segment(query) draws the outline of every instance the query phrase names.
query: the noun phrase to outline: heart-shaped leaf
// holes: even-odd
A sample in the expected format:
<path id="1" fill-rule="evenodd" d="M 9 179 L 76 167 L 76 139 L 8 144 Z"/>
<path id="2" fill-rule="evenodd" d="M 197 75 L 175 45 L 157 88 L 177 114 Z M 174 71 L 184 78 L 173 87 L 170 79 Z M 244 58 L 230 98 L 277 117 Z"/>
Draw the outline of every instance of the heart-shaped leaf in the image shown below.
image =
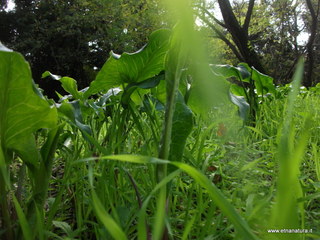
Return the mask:
<path id="1" fill-rule="evenodd" d="M 62 77 L 53 74 L 48 71 L 47 71 L 42 74 L 42 78 L 44 78 L 50 76 L 52 79 L 60 81 L 64 90 L 72 95 L 74 99 L 79 99 L 82 97 L 83 93 L 78 91 L 78 88 L 76 80 L 72 78 L 68 77 Z"/>
<path id="2" fill-rule="evenodd" d="M 0 51 L 0 138 L 1 146 L 5 152 L 8 150 L 12 150 L 17 152 L 23 160 L 30 164 L 36 166 L 39 156 L 32 133 L 41 128 L 51 128 L 55 126 L 57 122 L 57 112 L 55 108 L 51 108 L 48 103 L 34 92 L 30 68 L 28 64 L 20 54 L 15 52 L 5 51 Z"/>
<path id="3" fill-rule="evenodd" d="M 226 78 L 234 77 L 238 78 L 239 81 L 248 82 L 251 74 L 250 75 L 250 70 L 248 70 L 248 68 L 250 69 L 247 64 L 243 63 L 241 63 L 237 66 L 227 65 L 211 65 L 211 67 L 215 73 L 216 73 Z"/>
<path id="4" fill-rule="evenodd" d="M 275 87 L 273 83 L 273 78 L 267 75 L 263 74 L 256 70 L 257 69 L 252 68 L 252 78 L 254 81 L 258 96 L 259 95 L 263 95 L 267 93 L 270 93 L 275 94 Z"/>
<path id="5" fill-rule="evenodd" d="M 118 55 L 111 52 L 111 56 L 106 62 L 98 74 L 95 80 L 91 82 L 89 90 L 84 94 L 87 97 L 100 91 L 107 90 L 125 83 L 133 83 L 140 82 L 155 76 L 164 70 L 164 66 L 165 56 L 168 50 L 170 34 L 171 34 L 170 30 L 165 29 L 161 29 L 154 32 L 150 35 L 148 44 L 138 51 L 134 53 L 123 53 L 122 55 Z"/>
<path id="6" fill-rule="evenodd" d="M 231 93 L 230 94 L 230 99 L 232 102 L 234 104 L 238 106 L 239 115 L 245 122 L 248 118 L 249 110 L 250 110 L 250 106 L 247 102 L 243 96 L 237 96 Z"/>
<path id="7" fill-rule="evenodd" d="M 176 100 L 175 111 L 173 117 L 172 131 L 170 148 L 169 159 L 173 161 L 181 161 L 183 154 L 186 141 L 193 128 L 194 118 L 193 119 L 193 114 L 189 107 L 185 104 L 182 94 L 178 91 L 177 93 Z"/>

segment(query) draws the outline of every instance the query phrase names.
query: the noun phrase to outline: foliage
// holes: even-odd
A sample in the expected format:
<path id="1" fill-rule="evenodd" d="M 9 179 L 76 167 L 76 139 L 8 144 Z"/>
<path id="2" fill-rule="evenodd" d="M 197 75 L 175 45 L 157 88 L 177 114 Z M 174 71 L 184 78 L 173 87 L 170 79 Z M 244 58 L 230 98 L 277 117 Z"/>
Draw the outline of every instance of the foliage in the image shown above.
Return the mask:
<path id="1" fill-rule="evenodd" d="M 250 66 L 255 66 L 258 70 L 273 77 L 277 84 L 284 84 L 289 82 L 293 74 L 294 67 L 301 55 L 306 55 L 308 58 L 306 65 L 309 66 L 309 57 L 310 53 L 306 53 L 306 48 L 310 45 L 306 37 L 307 33 L 311 33 L 311 27 L 312 23 L 309 11 L 305 1 L 294 1 L 269 0 L 265 1 L 254 1 L 254 5 L 247 32 L 248 44 L 258 55 L 264 70 L 262 70 L 256 67 L 254 63 L 247 61 Z M 219 53 L 227 60 L 223 61 L 235 64 L 240 61 L 245 61 L 238 46 L 238 41 L 245 41 L 235 37 L 225 20 L 216 19 L 218 9 L 204 1 L 198 1 L 201 3 L 196 5 L 196 8 L 200 10 L 199 17 L 203 22 L 202 28 L 207 28 L 208 42 L 212 37 L 212 32 L 217 39 L 222 39 L 225 54 Z M 251 1 L 232 1 L 232 12 L 241 28 L 244 28 L 249 11 Z M 312 79 L 306 78 L 304 84 L 309 87 L 312 83 Z M 313 47 L 314 56 L 317 56 L 316 51 L 316 44 L 310 43 Z M 313 73 L 319 64 L 317 60 L 313 67 Z M 312 3 L 316 12 L 317 3 Z M 222 15 L 226 10 L 220 9 Z M 307 67 L 305 72 L 311 72 Z M 238 55 L 235 49 L 238 49 Z"/>
<path id="2" fill-rule="evenodd" d="M 17 53 L 5 48 L 1 45 L 0 59 L 1 99 L 1 119 L 0 123 L 1 135 L 0 141 L 1 183 L 0 191 L 2 196 L 7 196 L 11 187 L 9 170 L 8 166 L 15 160 L 13 153 L 14 151 L 29 169 L 32 191 L 28 212 L 30 223 L 34 228 L 35 220 L 35 210 L 38 206 L 43 212 L 42 207 L 44 203 L 48 186 L 48 181 L 51 174 L 51 168 L 56 146 L 58 134 L 57 121 L 57 112 L 55 108 L 50 108 L 49 104 L 43 99 L 38 96 L 34 90 L 29 66 L 21 55 Z M 7 238 L 12 238 L 13 230 L 11 224 L 11 220 L 8 215 L 8 206 L 7 199 L 2 198 L 0 203 L 5 226 L 7 230 L 6 234 Z M 47 138 L 39 152 L 33 132 L 41 128 L 51 128 L 52 130 L 46 134 Z M 15 199 L 15 205 L 21 224 L 25 221 L 25 217 L 21 210 L 19 203 Z M 30 231 L 23 227 L 23 232 L 31 239 Z"/>
<path id="3" fill-rule="evenodd" d="M 273 79 L 271 77 L 261 73 L 254 68 L 251 68 L 247 65 L 249 64 L 241 63 L 236 67 L 228 65 L 213 65 L 212 68 L 216 73 L 221 75 L 225 78 L 231 80 L 230 89 L 230 96 L 233 103 L 239 107 L 239 114 L 243 120 L 247 122 L 247 124 L 254 124 L 259 111 L 258 107 L 260 102 L 269 94 L 275 96 L 276 94 L 275 87 L 273 83 Z"/>
<path id="4" fill-rule="evenodd" d="M 47 70 L 66 76 L 73 76 L 78 82 L 80 88 L 87 87 L 96 74 L 95 69 L 100 69 L 107 57 L 107 53 L 112 49 L 117 52 L 132 51 L 143 46 L 147 37 L 152 31 L 161 26 L 161 13 L 157 1 L 149 0 L 142 3 L 138 1 L 102 1 L 98 0 L 92 1 L 79 0 L 67 1 L 54 1 L 15 1 L 15 10 L 8 12 L 2 11 L 0 15 L 1 21 L 1 41 L 8 46 L 24 54 L 32 66 L 33 76 L 37 83 L 44 88 L 47 95 L 52 98 L 56 98 L 55 92 L 51 89 L 62 90 L 56 82 L 48 81 L 40 81 L 42 73 Z"/>
<path id="5" fill-rule="evenodd" d="M 88 239 L 204 239 L 208 238 L 231 239 L 277 239 L 279 235 L 270 233 L 267 229 L 315 229 L 319 224 L 318 216 L 319 176 L 319 129 L 315 123 L 320 119 L 319 99 L 317 86 L 308 91 L 300 88 L 303 69 L 302 62 L 298 64 L 296 74 L 291 85 L 274 88 L 273 79 L 242 63 L 237 66 L 225 65 L 210 66 L 206 59 L 205 51 L 193 22 L 193 13 L 185 0 L 176 2 L 168 1 L 168 7 L 178 23 L 172 30 L 163 29 L 155 31 L 150 35 L 148 44 L 137 52 L 118 55 L 112 54 L 89 87 L 79 90 L 76 80 L 69 77 L 60 77 L 47 71 L 43 75 L 61 83 L 63 88 L 69 95 L 61 95 L 57 102 L 46 99 L 32 81 L 29 67 L 21 55 L 1 46 L 0 51 L 1 118 L 0 127 L 0 181 L 1 227 L 0 238 L 15 239 L 49 239 L 53 238 Z M 237 115 L 237 110 L 244 111 L 248 105 L 256 110 L 254 124 L 245 124 Z M 294 239 L 319 238 L 319 232 L 311 231 L 306 234 L 295 234 Z M 284 239 L 292 239 L 292 232 L 279 236 Z"/>

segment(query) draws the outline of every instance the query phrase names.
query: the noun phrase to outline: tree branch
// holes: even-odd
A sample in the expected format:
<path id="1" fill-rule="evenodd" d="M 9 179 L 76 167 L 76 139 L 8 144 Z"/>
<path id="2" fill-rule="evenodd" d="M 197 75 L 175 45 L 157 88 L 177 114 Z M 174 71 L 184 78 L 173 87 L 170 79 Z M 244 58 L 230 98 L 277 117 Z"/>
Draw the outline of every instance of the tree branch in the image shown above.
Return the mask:
<path id="1" fill-rule="evenodd" d="M 211 13 L 205 8 L 201 6 L 196 6 L 200 9 L 211 18 L 219 25 L 224 28 L 227 28 L 225 24 L 219 20 Z M 201 14 L 196 13 L 196 15 L 198 15 L 200 17 L 199 15 Z"/>
<path id="2" fill-rule="evenodd" d="M 226 27 L 229 29 L 241 29 L 241 27 L 235 16 L 230 3 L 229 0 L 218 0 L 219 5 L 223 18 L 225 22 Z"/>
<path id="3" fill-rule="evenodd" d="M 247 32 L 248 32 L 249 25 L 251 18 L 253 10 L 255 0 L 250 0 L 248 8 L 246 15 L 245 21 L 243 27 L 244 31 Z"/>
<path id="4" fill-rule="evenodd" d="M 245 61 L 244 57 L 241 54 L 237 49 L 237 47 L 231 42 L 226 38 L 225 34 L 220 31 L 217 27 L 205 18 L 204 18 L 201 16 L 199 16 L 201 20 L 205 23 L 217 34 L 217 38 L 221 39 L 222 41 L 226 43 L 229 48 L 230 48 L 237 58 L 241 61 Z"/>

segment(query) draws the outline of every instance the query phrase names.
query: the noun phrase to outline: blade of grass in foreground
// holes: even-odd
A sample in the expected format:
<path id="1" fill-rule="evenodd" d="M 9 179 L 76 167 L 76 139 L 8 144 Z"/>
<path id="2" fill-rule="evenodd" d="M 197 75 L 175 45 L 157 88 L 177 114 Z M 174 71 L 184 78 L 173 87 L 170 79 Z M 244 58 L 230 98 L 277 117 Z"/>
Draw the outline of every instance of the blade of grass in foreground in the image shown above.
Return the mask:
<path id="1" fill-rule="evenodd" d="M 97 196 L 94 190 L 92 190 L 92 197 L 93 205 L 96 215 L 101 222 L 102 222 L 104 226 L 108 231 L 113 238 L 119 240 L 127 240 L 127 238 L 125 234 L 119 226 L 113 219 L 106 211 Z"/>
<path id="2" fill-rule="evenodd" d="M 98 158 L 91 158 L 78 160 L 77 162 L 92 161 L 100 159 L 101 160 L 114 160 L 133 163 L 147 164 L 154 163 L 161 164 L 159 163 L 167 164 L 171 164 L 179 168 L 185 172 L 190 176 L 201 186 L 206 189 L 214 202 L 221 210 L 226 217 L 233 223 L 237 231 L 239 232 L 243 239 L 250 240 L 258 240 L 257 236 L 254 235 L 248 225 L 229 202 L 226 198 L 214 184 L 203 174 L 199 171 L 192 167 L 184 163 L 177 162 L 173 162 L 152 157 L 145 156 L 133 155 L 123 154 L 125 155 L 116 155 L 106 156 Z"/>
<path id="3" fill-rule="evenodd" d="M 258 239 L 251 231 L 248 225 L 229 202 L 226 198 L 221 192 L 206 176 L 196 169 L 184 163 L 175 162 L 171 162 L 171 163 L 185 172 L 189 175 L 201 186 L 206 189 L 214 202 L 229 219 L 233 223 L 235 227 L 240 233 L 243 238 L 247 240 L 254 239 Z"/>
<path id="4" fill-rule="evenodd" d="M 23 235 L 24 239 L 28 240 L 32 240 L 33 239 L 30 226 L 24 213 L 18 201 L 15 196 L 16 195 L 12 195 L 13 200 L 17 215 L 18 215 L 19 223 L 22 230 Z"/>
<path id="5" fill-rule="evenodd" d="M 293 116 L 294 104 L 298 95 L 300 83 L 303 76 L 303 60 L 299 60 L 292 84 L 292 91 L 289 96 L 282 129 L 280 130 L 281 132 L 279 141 L 278 154 L 277 158 L 279 163 L 279 171 L 277 185 L 276 203 L 273 210 L 269 229 L 293 229 L 304 228 L 304 210 L 303 203 L 298 204 L 297 199 L 302 196 L 302 191 L 299 180 L 299 176 L 300 172 L 299 167 L 304 154 L 305 149 L 307 145 L 312 124 L 311 123 L 310 117 L 306 116 L 304 122 L 298 141 L 296 141 L 296 132 L 293 121 Z M 283 233 L 285 234 L 266 235 L 266 239 L 301 239 L 301 234 L 297 234 Z M 299 207 L 301 219 L 299 221 Z"/>
<path id="6" fill-rule="evenodd" d="M 180 173 L 180 170 L 178 170 L 171 173 L 164 178 L 154 187 L 152 191 L 144 201 L 142 206 L 139 212 L 138 227 L 138 239 L 141 240 L 149 239 L 147 237 L 146 220 L 147 207 L 150 200 L 153 195 L 160 189 L 162 189 L 163 186 L 167 184 Z M 159 230 L 155 230 L 155 232 L 159 232 Z M 157 220 L 154 221 L 157 222 Z"/>

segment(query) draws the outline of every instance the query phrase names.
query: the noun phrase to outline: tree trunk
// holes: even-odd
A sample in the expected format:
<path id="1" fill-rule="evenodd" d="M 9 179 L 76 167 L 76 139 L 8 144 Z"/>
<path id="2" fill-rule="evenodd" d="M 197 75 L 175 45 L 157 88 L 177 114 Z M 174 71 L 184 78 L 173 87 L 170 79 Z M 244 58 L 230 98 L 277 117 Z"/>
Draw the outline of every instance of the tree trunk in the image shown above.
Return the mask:
<path id="1" fill-rule="evenodd" d="M 257 54 L 250 44 L 248 36 L 248 29 L 253 9 L 254 5 L 254 0 L 250 0 L 246 17 L 245 21 L 243 26 L 240 25 L 234 14 L 229 0 L 218 0 L 219 6 L 224 20 L 224 24 L 230 34 L 242 57 L 243 58 L 238 60 L 244 59 L 249 65 L 254 67 L 261 72 L 266 72 Z"/>
<path id="2" fill-rule="evenodd" d="M 307 45 L 306 44 L 307 56 L 307 63 L 306 76 L 303 82 L 303 86 L 309 87 L 313 85 L 313 78 L 314 58 L 313 49 L 316 36 L 317 32 L 317 23 L 318 19 L 319 7 L 317 8 L 317 12 L 316 12 L 312 3 L 311 0 L 306 0 L 306 3 L 311 15 L 311 19 L 310 34 Z M 318 3 L 318 7 L 320 3 L 320 1 L 319 0 Z"/>

